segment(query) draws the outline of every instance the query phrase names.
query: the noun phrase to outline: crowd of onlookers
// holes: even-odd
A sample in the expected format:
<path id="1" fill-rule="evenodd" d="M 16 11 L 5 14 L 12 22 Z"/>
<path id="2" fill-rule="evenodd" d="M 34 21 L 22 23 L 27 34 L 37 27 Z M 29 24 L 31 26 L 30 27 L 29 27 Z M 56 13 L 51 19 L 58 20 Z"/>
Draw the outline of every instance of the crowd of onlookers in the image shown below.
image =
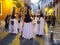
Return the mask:
<path id="1" fill-rule="evenodd" d="M 55 15 L 51 15 L 53 16 L 45 16 L 45 19 L 48 25 L 48 28 L 51 24 L 51 26 L 55 26 L 55 23 L 56 19 Z"/>

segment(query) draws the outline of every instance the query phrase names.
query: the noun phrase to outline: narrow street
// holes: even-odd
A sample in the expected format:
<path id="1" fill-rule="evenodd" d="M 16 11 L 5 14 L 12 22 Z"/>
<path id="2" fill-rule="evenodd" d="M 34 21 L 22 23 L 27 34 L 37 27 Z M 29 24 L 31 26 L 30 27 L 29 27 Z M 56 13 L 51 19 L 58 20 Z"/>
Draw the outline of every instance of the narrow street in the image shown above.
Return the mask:
<path id="1" fill-rule="evenodd" d="M 26 39 L 20 38 L 20 34 L 19 33 L 17 35 L 16 34 L 10 34 L 8 33 L 8 30 L 5 29 L 6 30 L 0 31 L 0 45 L 52 45 L 50 41 L 50 33 L 48 33 L 50 31 L 48 30 L 47 24 L 45 24 L 45 35 L 43 37 L 37 37 L 37 36 L 34 36 L 34 39 L 31 39 L 31 40 L 26 40 Z M 56 35 L 54 34 L 54 39 L 58 39 L 59 35 L 57 34 L 57 38 Z M 58 28 L 55 28 L 55 29 L 58 29 Z M 4 28 L 3 26 L 2 28 Z M 60 41 L 59 39 L 58 41 Z M 56 30 L 55 30 L 56 31 Z M 35 34 L 34 35 L 35 35 Z M 60 39 L 60 38 L 59 38 Z"/>

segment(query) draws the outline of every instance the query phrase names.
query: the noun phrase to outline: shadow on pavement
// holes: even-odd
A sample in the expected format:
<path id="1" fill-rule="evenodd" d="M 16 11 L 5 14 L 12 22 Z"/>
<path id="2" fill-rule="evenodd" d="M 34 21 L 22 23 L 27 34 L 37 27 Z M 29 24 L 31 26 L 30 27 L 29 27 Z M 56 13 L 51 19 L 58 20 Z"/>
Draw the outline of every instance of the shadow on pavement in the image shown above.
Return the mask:
<path id="1" fill-rule="evenodd" d="M 52 42 L 51 45 L 60 45 L 60 43 L 56 43 Z"/>
<path id="2" fill-rule="evenodd" d="M 0 45 L 8 45 L 15 39 L 16 35 L 17 34 L 8 34 L 4 39 L 0 41 Z"/>
<path id="3" fill-rule="evenodd" d="M 33 39 L 28 40 L 26 39 L 20 38 L 20 45 L 40 45 L 36 40 L 32 38 Z"/>
<path id="4" fill-rule="evenodd" d="M 42 38 L 42 39 L 48 42 L 49 42 L 50 45 L 60 45 L 60 40 L 59 42 L 57 39 L 56 44 L 54 40 L 52 41 L 49 40 L 51 39 L 45 36 L 43 37 Z M 47 39 L 48 39 L 48 40 L 47 41 Z"/>

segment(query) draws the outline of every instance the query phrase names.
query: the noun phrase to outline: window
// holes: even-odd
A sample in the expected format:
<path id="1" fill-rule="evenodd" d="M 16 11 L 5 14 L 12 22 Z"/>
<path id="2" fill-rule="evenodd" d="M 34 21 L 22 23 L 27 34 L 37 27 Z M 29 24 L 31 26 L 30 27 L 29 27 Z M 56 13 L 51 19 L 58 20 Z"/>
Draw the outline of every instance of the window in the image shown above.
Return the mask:
<path id="1" fill-rule="evenodd" d="M 12 1 L 16 1 L 18 0 L 14 0 Z"/>
<path id="2" fill-rule="evenodd" d="M 17 0 L 12 0 L 14 4 L 15 2 L 16 4 Z"/>
<path id="3" fill-rule="evenodd" d="M 54 1 L 57 5 L 58 1 L 58 0 L 54 0 Z"/>
<path id="4" fill-rule="evenodd" d="M 56 0 L 56 5 L 58 2 L 58 0 Z"/>
<path id="5" fill-rule="evenodd" d="M 2 1 L 0 1 L 0 15 L 2 15 Z"/>

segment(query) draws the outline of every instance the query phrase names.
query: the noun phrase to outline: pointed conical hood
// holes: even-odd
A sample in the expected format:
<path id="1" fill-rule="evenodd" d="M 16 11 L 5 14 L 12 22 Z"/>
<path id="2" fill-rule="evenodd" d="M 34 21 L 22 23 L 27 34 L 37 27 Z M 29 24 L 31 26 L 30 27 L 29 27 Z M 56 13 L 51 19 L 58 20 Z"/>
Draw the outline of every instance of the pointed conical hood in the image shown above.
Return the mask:
<path id="1" fill-rule="evenodd" d="M 25 16 L 24 22 L 28 22 L 27 23 L 32 21 L 32 19 L 31 19 L 29 14 L 29 10 L 27 8 L 27 14 Z"/>

